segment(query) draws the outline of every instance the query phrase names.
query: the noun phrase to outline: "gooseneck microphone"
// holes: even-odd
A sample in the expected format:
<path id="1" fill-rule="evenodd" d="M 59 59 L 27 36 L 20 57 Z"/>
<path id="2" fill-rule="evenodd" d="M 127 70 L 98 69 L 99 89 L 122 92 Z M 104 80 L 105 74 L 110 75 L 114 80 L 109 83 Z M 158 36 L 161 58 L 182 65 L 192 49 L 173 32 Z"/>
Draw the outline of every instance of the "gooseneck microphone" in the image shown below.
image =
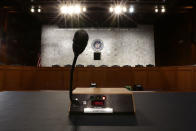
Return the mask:
<path id="1" fill-rule="evenodd" d="M 71 70 L 70 75 L 70 84 L 69 93 L 71 104 L 75 104 L 77 105 L 80 103 L 76 100 L 73 100 L 72 88 L 73 82 L 73 74 L 75 67 L 76 62 L 78 57 L 85 49 L 87 45 L 89 38 L 88 33 L 84 30 L 79 30 L 75 32 L 73 40 L 73 47 L 74 57 Z"/>

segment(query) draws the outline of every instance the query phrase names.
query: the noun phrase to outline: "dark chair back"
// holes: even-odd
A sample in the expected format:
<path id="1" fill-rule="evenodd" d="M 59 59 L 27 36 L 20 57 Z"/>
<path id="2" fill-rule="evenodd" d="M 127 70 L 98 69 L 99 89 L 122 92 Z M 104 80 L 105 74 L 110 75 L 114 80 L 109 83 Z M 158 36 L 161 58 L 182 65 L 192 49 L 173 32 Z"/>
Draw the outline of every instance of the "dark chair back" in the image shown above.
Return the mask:
<path id="1" fill-rule="evenodd" d="M 125 65 L 122 67 L 131 67 L 131 65 Z"/>
<path id="2" fill-rule="evenodd" d="M 60 67 L 60 65 L 52 65 L 52 67 Z"/>
<path id="3" fill-rule="evenodd" d="M 95 67 L 95 65 L 87 65 L 87 67 Z"/>
<path id="4" fill-rule="evenodd" d="M 145 67 L 143 65 L 137 64 L 139 65 L 135 65 L 135 67 Z"/>
<path id="5" fill-rule="evenodd" d="M 121 67 L 118 65 L 113 65 L 110 67 Z"/>
<path id="6" fill-rule="evenodd" d="M 109 67 L 106 65 L 100 65 L 102 66 L 98 66 L 101 67 Z"/>
<path id="7" fill-rule="evenodd" d="M 151 64 L 147 64 L 149 65 L 146 65 L 146 67 L 153 67 L 155 66 Z"/>
<path id="8" fill-rule="evenodd" d="M 143 91 L 144 89 L 142 85 L 136 84 L 138 85 L 134 85 L 133 87 L 133 91 Z"/>
<path id="9" fill-rule="evenodd" d="M 83 67 L 85 66 L 81 64 L 77 64 L 79 65 L 76 65 L 76 67 Z"/>

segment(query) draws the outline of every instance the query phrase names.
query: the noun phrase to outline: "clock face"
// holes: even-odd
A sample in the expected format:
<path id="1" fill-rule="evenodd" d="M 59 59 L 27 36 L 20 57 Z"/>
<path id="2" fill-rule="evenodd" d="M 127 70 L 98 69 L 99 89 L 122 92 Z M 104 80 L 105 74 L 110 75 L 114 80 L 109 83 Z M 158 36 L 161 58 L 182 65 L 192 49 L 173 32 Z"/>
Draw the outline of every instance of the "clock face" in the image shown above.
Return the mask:
<path id="1" fill-rule="evenodd" d="M 99 39 L 95 39 L 92 43 L 92 46 L 93 50 L 97 52 L 102 50 L 104 45 L 103 46 L 103 41 Z"/>

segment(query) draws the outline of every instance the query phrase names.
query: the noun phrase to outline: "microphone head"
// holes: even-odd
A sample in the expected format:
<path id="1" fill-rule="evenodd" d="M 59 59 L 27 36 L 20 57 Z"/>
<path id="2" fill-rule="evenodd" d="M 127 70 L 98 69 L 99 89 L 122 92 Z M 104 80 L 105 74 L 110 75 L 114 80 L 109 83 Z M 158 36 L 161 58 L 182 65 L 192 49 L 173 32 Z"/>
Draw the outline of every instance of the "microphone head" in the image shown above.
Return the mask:
<path id="1" fill-rule="evenodd" d="M 89 38 L 88 33 L 84 30 L 79 30 L 75 32 L 73 40 L 73 51 L 75 56 L 79 56 L 85 49 L 87 45 Z"/>

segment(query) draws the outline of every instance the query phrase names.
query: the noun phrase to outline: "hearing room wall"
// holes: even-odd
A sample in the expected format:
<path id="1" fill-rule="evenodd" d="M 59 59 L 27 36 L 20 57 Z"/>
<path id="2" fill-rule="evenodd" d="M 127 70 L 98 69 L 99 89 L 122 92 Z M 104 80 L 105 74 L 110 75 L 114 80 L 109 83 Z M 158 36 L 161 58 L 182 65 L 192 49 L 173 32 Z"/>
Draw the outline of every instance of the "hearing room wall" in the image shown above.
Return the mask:
<path id="1" fill-rule="evenodd" d="M 129 65 L 133 66 L 138 64 L 143 65 L 151 64 L 155 64 L 154 34 L 153 26 L 147 25 L 140 25 L 136 28 L 130 28 L 126 29 L 122 28 L 121 29 L 117 28 L 97 29 L 96 28 L 90 29 L 92 28 L 85 29 L 89 35 L 89 41 L 86 50 L 80 55 L 78 59 L 77 64 L 90 65 L 100 66 L 101 65 L 109 65 L 107 66 L 118 65 L 122 66 L 125 65 Z M 58 65 L 63 66 L 67 64 L 71 64 L 73 59 L 72 43 L 73 36 L 77 29 L 70 29 L 60 28 L 57 26 L 51 26 L 47 25 L 42 27 L 41 53 L 41 65 L 48 67 L 54 65 Z M 94 60 L 94 51 L 92 47 L 92 42 L 96 39 L 102 39 L 104 46 L 101 51 L 101 60 Z"/>

